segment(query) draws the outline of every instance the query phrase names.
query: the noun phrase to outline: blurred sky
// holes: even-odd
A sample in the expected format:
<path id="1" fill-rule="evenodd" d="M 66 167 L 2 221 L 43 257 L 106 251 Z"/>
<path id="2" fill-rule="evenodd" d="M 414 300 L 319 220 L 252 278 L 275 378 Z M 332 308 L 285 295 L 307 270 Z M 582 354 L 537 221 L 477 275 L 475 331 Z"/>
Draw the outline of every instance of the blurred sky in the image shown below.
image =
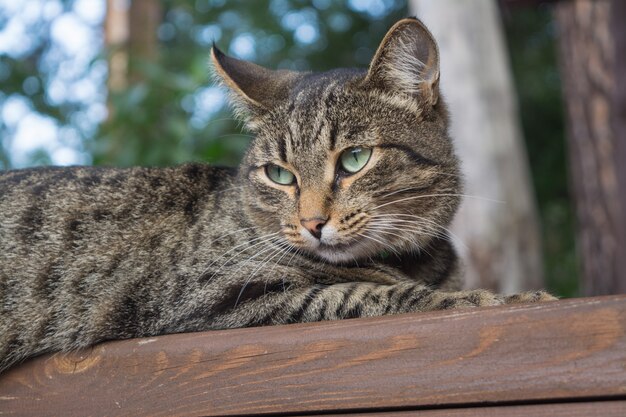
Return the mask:
<path id="1" fill-rule="evenodd" d="M 103 43 L 102 24 L 105 14 L 105 0 L 77 0 L 69 11 L 65 11 L 61 2 L 57 0 L 30 0 L 26 1 L 0 0 L 0 15 L 6 19 L 6 24 L 0 29 L 0 52 L 18 60 L 29 54 L 43 42 L 50 42 L 41 61 L 39 71 L 51 73 L 45 101 L 52 105 L 60 105 L 69 101 L 85 103 L 83 114 L 76 115 L 77 127 L 61 126 L 52 118 L 34 111 L 27 97 L 15 94 L 5 98 L 0 115 L 12 134 L 2 139 L 2 143 L 16 167 L 27 166 L 31 160 L 30 155 L 39 150 L 46 150 L 54 164 L 64 165 L 89 163 L 90 159 L 84 148 L 78 128 L 86 133 L 95 132 L 96 127 L 106 116 L 104 86 L 106 74 L 106 62 L 102 61 L 92 66 L 88 65 L 100 54 Z M 38 78 L 29 76 L 24 82 L 23 89 L 26 95 L 35 93 L 42 87 Z M 50 40 L 37 37 L 42 27 L 50 24 Z M 0 82 L 8 76 L 6 67 L 0 67 Z"/>

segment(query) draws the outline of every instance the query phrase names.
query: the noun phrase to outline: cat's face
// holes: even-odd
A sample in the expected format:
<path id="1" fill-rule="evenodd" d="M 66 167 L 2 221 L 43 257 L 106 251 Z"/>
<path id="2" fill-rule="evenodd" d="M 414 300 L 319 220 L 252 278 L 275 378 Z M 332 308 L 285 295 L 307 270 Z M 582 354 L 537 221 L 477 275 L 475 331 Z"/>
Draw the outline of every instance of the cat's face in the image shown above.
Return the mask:
<path id="1" fill-rule="evenodd" d="M 283 245 L 313 254 L 331 262 L 349 262 L 368 258 L 383 252 L 403 252 L 425 248 L 431 237 L 443 235 L 457 207 L 460 184 L 457 161 L 447 134 L 445 111 L 437 97 L 438 64 L 436 44 L 418 20 L 405 19 L 394 26 L 385 38 L 368 71 L 336 70 L 321 74 L 277 73 L 226 57 L 215 50 L 213 55 L 221 75 L 240 97 L 238 103 L 248 114 L 248 125 L 257 134 L 241 166 L 246 211 L 264 235 L 270 235 Z"/>

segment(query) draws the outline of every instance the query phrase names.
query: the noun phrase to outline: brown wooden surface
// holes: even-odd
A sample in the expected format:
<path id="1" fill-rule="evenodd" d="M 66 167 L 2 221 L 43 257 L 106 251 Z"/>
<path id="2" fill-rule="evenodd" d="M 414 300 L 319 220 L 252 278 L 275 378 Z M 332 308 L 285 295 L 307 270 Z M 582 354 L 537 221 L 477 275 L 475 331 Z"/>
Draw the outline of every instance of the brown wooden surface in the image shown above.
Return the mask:
<path id="1" fill-rule="evenodd" d="M 459 409 L 449 409 L 372 413 L 359 413 L 349 414 L 350 417 L 590 417 L 594 416 L 603 417 L 626 417 L 626 401 L 598 401 L 596 402 L 554 404 L 476 407 Z M 346 414 L 329 414 L 322 417 L 346 416 Z"/>
<path id="2" fill-rule="evenodd" d="M 609 296 L 598 298 L 576 299 L 540 304 L 392 316 L 378 318 L 177 335 L 104 343 L 83 354 L 43 356 L 0 375 L 0 410 L 3 415 L 238 415 L 256 413 L 293 413 L 407 409 L 508 403 L 557 402 L 626 398 L 626 296 Z"/>

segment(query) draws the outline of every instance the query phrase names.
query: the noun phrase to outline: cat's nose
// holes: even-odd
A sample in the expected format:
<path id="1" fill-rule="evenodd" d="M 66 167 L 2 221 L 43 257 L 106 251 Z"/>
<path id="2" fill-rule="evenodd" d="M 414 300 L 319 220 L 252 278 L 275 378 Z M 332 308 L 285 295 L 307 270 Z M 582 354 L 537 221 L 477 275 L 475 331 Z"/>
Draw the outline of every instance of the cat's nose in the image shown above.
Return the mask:
<path id="1" fill-rule="evenodd" d="M 320 239 L 321 237 L 323 225 L 324 226 L 328 220 L 323 218 L 318 217 L 314 217 L 316 218 L 303 219 L 302 218 L 300 222 L 315 238 Z"/>

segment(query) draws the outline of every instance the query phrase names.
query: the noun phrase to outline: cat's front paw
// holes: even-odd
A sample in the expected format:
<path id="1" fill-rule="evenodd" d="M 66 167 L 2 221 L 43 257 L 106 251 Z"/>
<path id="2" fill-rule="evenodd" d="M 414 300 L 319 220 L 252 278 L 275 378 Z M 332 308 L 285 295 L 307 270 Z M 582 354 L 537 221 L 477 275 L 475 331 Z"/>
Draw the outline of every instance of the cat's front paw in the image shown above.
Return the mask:
<path id="1" fill-rule="evenodd" d="M 539 302 L 554 301 L 559 299 L 544 291 L 535 291 L 533 292 L 525 292 L 512 295 L 508 296 L 505 296 L 505 303 L 508 304 L 531 303 Z"/>
<path id="2" fill-rule="evenodd" d="M 462 300 L 468 303 L 470 307 L 479 307 L 496 306 L 504 304 L 504 300 L 502 296 L 494 293 L 490 291 L 486 290 L 478 289 L 480 290 L 473 290 L 460 293 L 465 294 L 462 298 Z"/>
<path id="3" fill-rule="evenodd" d="M 468 308 L 494 306 L 502 305 L 504 301 L 503 297 L 487 290 L 471 290 L 469 291 L 463 291 L 447 293 L 448 292 L 442 292 L 435 295 L 436 310 L 456 308 Z"/>

